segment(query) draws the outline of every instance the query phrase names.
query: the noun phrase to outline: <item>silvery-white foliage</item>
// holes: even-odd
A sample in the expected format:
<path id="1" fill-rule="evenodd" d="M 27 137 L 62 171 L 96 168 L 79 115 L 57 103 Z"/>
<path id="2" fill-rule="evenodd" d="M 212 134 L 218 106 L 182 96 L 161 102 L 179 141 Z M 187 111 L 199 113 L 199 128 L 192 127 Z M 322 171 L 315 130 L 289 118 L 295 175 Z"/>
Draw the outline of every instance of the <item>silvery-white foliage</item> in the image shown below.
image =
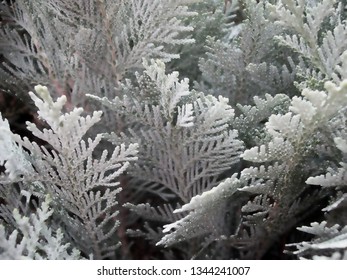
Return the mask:
<path id="1" fill-rule="evenodd" d="M 295 246 L 296 248 L 295 254 L 302 258 L 325 259 L 346 259 L 347 251 L 347 226 L 342 227 L 337 224 L 332 226 L 328 226 L 326 221 L 320 223 L 314 222 L 309 226 L 301 226 L 298 230 L 314 235 L 314 239 L 311 241 L 306 241 L 298 243 L 292 244 L 288 244 L 288 246 Z"/>
<path id="2" fill-rule="evenodd" d="M 347 35 L 346 23 L 341 18 L 341 4 L 334 0 L 314 1 L 281 0 L 274 4 L 269 3 L 267 6 L 270 11 L 273 18 L 285 28 L 289 30 L 288 34 L 277 36 L 280 42 L 291 48 L 308 60 L 312 66 L 320 71 L 325 76 L 329 79 L 335 75 L 336 68 L 341 61 L 341 56 L 346 49 Z M 329 20 L 334 27 L 327 29 Z M 290 33 L 292 30 L 295 33 Z"/>
<path id="3" fill-rule="evenodd" d="M 262 97 L 267 93 L 272 94 L 280 91 L 291 86 L 296 72 L 287 65 L 280 63 L 272 63 L 273 54 L 276 54 L 274 36 L 279 35 L 283 28 L 268 19 L 268 12 L 264 1 L 246 0 L 243 5 L 246 16 L 246 20 L 239 25 L 240 32 L 229 41 L 224 38 L 208 38 L 207 51 L 206 57 L 200 59 L 200 67 L 204 82 L 210 85 L 210 92 L 215 95 L 222 95 L 229 98 L 233 104 L 239 103 L 246 104 L 251 101 L 252 97 L 256 95 Z"/>
<path id="4" fill-rule="evenodd" d="M 271 137 L 268 143 L 243 151 L 242 158 L 253 163 L 263 163 L 258 167 L 251 167 L 243 169 L 237 182 L 240 182 L 238 187 L 240 191 L 255 194 L 255 198 L 242 207 L 243 218 L 243 226 L 255 226 L 257 230 L 253 233 L 260 242 L 266 243 L 266 238 L 270 236 L 276 236 L 275 232 L 268 230 L 276 228 L 278 232 L 286 231 L 294 220 L 293 216 L 297 215 L 307 207 L 307 201 L 302 196 L 306 188 L 304 180 L 305 172 L 310 172 L 310 167 L 313 163 L 306 161 L 306 154 L 314 153 L 317 148 L 314 144 L 318 142 L 320 130 L 324 130 L 331 119 L 338 114 L 340 110 L 347 105 L 347 81 L 345 80 L 337 85 L 331 82 L 325 82 L 326 91 L 320 91 L 307 89 L 302 92 L 303 97 L 292 97 L 290 112 L 283 114 L 271 115 L 265 125 L 267 132 Z M 187 216 L 169 225 L 164 226 L 164 232 L 174 231 L 167 234 L 159 244 L 171 244 L 189 238 L 189 234 L 182 233 L 197 225 L 203 224 L 198 210 L 188 212 Z M 199 209 L 210 209 L 209 192 L 205 192 L 202 196 L 192 198 L 191 202 L 181 208 L 184 209 L 190 205 L 196 205 L 196 201 L 200 201 Z M 201 235 L 213 232 L 206 224 L 194 231 Z M 236 190 L 228 196 L 230 200 L 235 197 Z M 247 239 L 249 236 L 243 236 L 241 230 L 239 239 Z M 297 168 L 301 168 L 301 176 L 294 175 L 298 172 Z M 216 192 L 217 197 L 222 199 L 222 195 Z M 320 198 L 320 194 L 316 194 L 316 200 Z M 216 189 L 221 188 L 222 182 Z M 214 197 L 214 201 L 219 200 Z"/>
<path id="5" fill-rule="evenodd" d="M 112 101 L 105 99 L 99 99 L 103 104 L 118 112 L 122 109 L 124 116 L 124 120 L 129 126 L 129 130 L 118 136 L 115 132 L 111 138 L 115 143 L 130 140 L 139 143 L 139 150 L 138 161 L 127 172 L 131 176 L 147 183 L 143 188 L 144 191 L 157 187 L 157 195 L 169 201 L 169 194 L 179 197 L 179 203 L 187 203 L 192 197 L 212 188 L 219 183 L 218 176 L 238 162 L 243 146 L 242 142 L 238 140 L 236 131 L 229 128 L 234 118 L 234 110 L 227 104 L 228 100 L 222 97 L 218 98 L 189 90 L 188 79 L 179 81 L 177 72 L 166 74 L 164 64 L 160 61 L 144 62 L 145 70 L 143 75 L 137 77 L 138 85 L 126 84 L 123 89 L 125 94 L 122 98 L 117 98 Z M 128 205 L 136 212 L 145 215 L 150 208 L 145 208 L 140 204 L 141 211 L 137 211 L 136 206 Z M 146 94 L 152 94 L 152 99 L 145 99 Z"/>
<path id="6" fill-rule="evenodd" d="M 240 181 L 237 178 L 236 173 L 232 177 L 227 179 L 214 188 L 192 198 L 190 202 L 175 210 L 174 213 L 179 213 L 190 212 L 186 216 L 170 224 L 165 225 L 163 231 L 166 235 L 156 244 L 161 245 L 169 246 L 177 242 L 203 235 L 212 235 L 213 238 L 218 238 L 221 236 L 234 233 L 226 232 L 225 227 L 223 230 L 223 223 L 227 210 L 226 204 L 229 197 L 235 193 L 241 185 Z"/>
<path id="7" fill-rule="evenodd" d="M 320 126 L 323 127 L 343 108 L 347 105 L 346 95 L 347 93 L 347 80 L 343 80 L 338 86 L 330 81 L 325 83 L 326 91 L 322 91 L 306 89 L 302 92 L 302 97 L 293 97 L 290 108 L 291 112 L 283 115 L 274 115 L 270 116 L 269 120 L 266 124 L 267 130 L 273 138 L 266 146 L 255 147 L 244 152 L 242 156 L 244 159 L 259 162 L 271 161 L 275 159 L 270 156 L 275 156 L 284 160 L 292 156 L 296 152 L 292 149 L 308 140 L 308 135 L 315 133 Z M 301 140 L 300 137 L 307 138 Z M 280 151 L 280 147 L 284 149 Z"/>
<path id="8" fill-rule="evenodd" d="M 1 94 L 0 136 L 0 258 L 61 259 L 92 257 L 96 259 L 119 258 L 221 258 L 254 259 L 283 257 L 283 245 L 287 243 L 294 249 L 293 257 L 316 259 L 346 259 L 347 78 L 347 25 L 346 0 L 241 0 L 237 1 L 211 0 L 207 1 L 193 0 L 129 0 L 47 1 L 10 0 L 1 2 L 0 49 L 0 78 L 6 91 L 16 93 L 38 110 L 26 124 L 27 131 L 18 131 L 13 124 L 21 118 Z M 295 230 L 300 225 L 299 229 L 313 238 L 303 242 L 301 233 Z M 306 220 L 319 219 L 317 213 L 322 215 L 320 221 L 305 227 Z M 25 93 L 36 85 L 35 92 Z"/>
<path id="9" fill-rule="evenodd" d="M 38 109 L 38 116 L 48 127 L 41 130 L 35 123 L 27 122 L 27 129 L 46 145 L 41 145 L 26 138 L 22 138 L 10 131 L 7 120 L 1 120 L 1 130 L 7 133 L 1 136 L 1 162 L 5 167 L 5 173 L 4 182 L 22 182 L 27 185 L 30 192 L 40 197 L 48 193 L 52 198 L 52 205 L 55 209 L 55 215 L 68 230 L 70 237 L 86 255 L 93 254 L 96 259 L 112 256 L 117 244 L 108 243 L 109 238 L 113 238 L 118 225 L 116 218 L 118 212 L 116 209 L 117 201 L 116 197 L 120 190 L 119 183 L 116 179 L 128 168 L 129 162 L 137 159 L 137 144 L 119 145 L 111 152 L 103 150 L 99 159 L 94 156 L 94 151 L 101 141 L 101 133 L 93 139 L 84 137 L 90 128 L 100 121 L 101 111 L 94 112 L 91 116 L 82 117 L 83 108 L 76 108 L 70 112 L 64 113 L 63 108 L 67 101 L 64 95 L 54 101 L 45 86 L 35 86 L 36 93 L 28 93 Z M 13 155 L 18 155 L 18 164 L 14 163 Z"/>
<path id="10" fill-rule="evenodd" d="M 61 229 L 57 229 L 55 232 L 49 227 L 48 222 L 54 211 L 50 207 L 51 198 L 47 195 L 45 200 L 40 207 L 36 209 L 36 212 L 27 217 L 20 215 L 18 209 L 14 209 L 13 213 L 13 217 L 17 226 L 15 230 L 10 233 L 7 233 L 4 226 L 0 224 L 0 259 L 19 260 L 27 259 L 30 260 L 41 260 L 45 259 L 50 260 L 65 260 L 80 259 L 82 258 L 79 251 L 75 248 L 71 248 L 71 244 L 64 242 L 64 235 Z"/>
<path id="11" fill-rule="evenodd" d="M 247 147 L 252 147 L 257 144 L 261 143 L 268 142 L 269 136 L 266 132 L 266 128 L 263 121 L 267 121 L 270 116 L 275 113 L 287 112 L 290 104 L 290 99 L 287 95 L 283 94 L 279 94 L 272 96 L 269 94 L 265 94 L 265 98 L 261 98 L 257 96 L 253 98 L 254 105 L 243 105 L 237 104 L 237 107 L 241 113 L 240 115 L 235 118 L 234 125 L 238 131 L 241 139 L 246 143 Z"/>
<path id="12" fill-rule="evenodd" d="M 0 29 L 0 36 L 7 39 L 0 42 L 0 51 L 5 63 L 0 68 L 1 80 L 11 89 L 26 90 L 22 95 L 35 84 L 43 84 L 50 87 L 52 94 L 57 97 L 63 94 L 69 96 L 73 106 L 83 105 L 85 92 L 96 92 L 103 96 L 105 91 L 112 91 L 115 84 L 134 69 L 142 68 L 142 58 L 159 58 L 166 62 L 180 57 L 176 47 L 188 44 L 193 44 L 194 40 L 185 36 L 194 29 L 185 22 L 187 18 L 197 15 L 196 12 L 189 11 L 187 7 L 201 0 L 181 0 L 177 1 L 149 0 L 136 1 L 110 0 L 83 0 L 73 1 L 69 0 L 53 1 L 40 0 L 36 1 L 20 0 L 1 4 L 1 15 L 5 20 Z M 98 86 L 105 83 L 104 90 Z M 85 85 L 85 79 L 90 80 Z"/>

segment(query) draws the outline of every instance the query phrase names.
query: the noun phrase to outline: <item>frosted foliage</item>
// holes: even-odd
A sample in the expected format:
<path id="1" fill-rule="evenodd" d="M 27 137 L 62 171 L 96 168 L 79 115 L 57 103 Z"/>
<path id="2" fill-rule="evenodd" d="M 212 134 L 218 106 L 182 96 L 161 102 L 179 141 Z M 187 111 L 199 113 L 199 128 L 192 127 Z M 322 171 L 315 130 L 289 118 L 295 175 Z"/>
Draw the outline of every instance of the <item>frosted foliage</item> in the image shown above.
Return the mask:
<path id="1" fill-rule="evenodd" d="M 180 126 L 185 127 L 189 127 L 194 125 L 193 122 L 194 119 L 193 114 L 193 106 L 192 104 L 188 104 L 186 105 L 178 108 L 177 125 Z"/>
<path id="2" fill-rule="evenodd" d="M 335 187 L 344 189 L 346 185 L 347 181 L 347 164 L 344 160 L 344 162 L 340 162 L 339 168 L 328 168 L 326 174 L 313 177 L 309 177 L 306 181 L 307 184 L 316 185 L 333 188 Z M 347 197 L 345 193 L 341 196 L 334 200 L 331 204 L 322 210 L 326 211 L 331 211 L 338 208 L 343 208 L 343 206 L 347 201 Z M 340 137 L 336 137 L 334 140 L 336 146 L 343 154 L 345 159 L 347 152 L 347 141 Z"/>
<path id="3" fill-rule="evenodd" d="M 160 61 L 144 62 L 145 72 L 141 75 L 137 74 L 137 83 L 123 84 L 124 97 L 111 100 L 92 97 L 116 112 L 122 112 L 123 120 L 128 126 L 124 133 L 111 135 L 110 139 L 114 142 L 123 142 L 128 139 L 140 143 L 137 163 L 128 169 L 128 174 L 133 178 L 136 189 L 148 193 L 154 194 L 162 199 L 158 201 L 159 207 L 155 204 L 144 207 L 144 204 L 134 205 L 128 203 L 127 207 L 136 213 L 148 219 L 152 218 L 159 221 L 173 222 L 183 216 L 175 212 L 168 215 L 166 209 L 167 204 L 159 204 L 160 201 L 166 202 L 177 196 L 179 205 L 187 203 L 195 196 L 211 189 L 219 184 L 221 180 L 219 176 L 239 161 L 239 155 L 243 148 L 243 143 L 238 138 L 237 131 L 232 129 L 230 125 L 234 119 L 234 111 L 228 103 L 228 99 L 220 96 L 218 98 L 189 90 L 188 80 L 178 80 L 178 73 L 165 73 L 165 65 Z M 153 241 L 157 243 L 158 234 L 153 232 Z M 150 93 L 152 98 L 146 99 Z M 218 208 L 220 212 L 224 208 Z M 213 220 L 209 221 L 213 224 Z"/>
<path id="4" fill-rule="evenodd" d="M 216 95 L 221 95 L 229 98 L 232 104 L 248 104 L 255 95 L 261 97 L 267 94 L 275 94 L 290 87 L 294 79 L 295 71 L 286 65 L 274 64 L 271 59 L 275 52 L 275 47 L 273 38 L 281 33 L 282 28 L 268 19 L 268 12 L 264 1 L 247 0 L 242 2 L 242 11 L 240 14 L 246 18 L 242 23 L 231 28 L 231 32 L 235 30 L 240 30 L 232 40 L 228 41 L 210 37 L 207 38 L 207 51 L 206 56 L 200 59 L 199 64 L 203 79 L 210 93 Z"/>
<path id="5" fill-rule="evenodd" d="M 319 223 L 311 223 L 310 227 L 305 226 L 298 228 L 301 231 L 314 235 L 314 239 L 309 242 L 302 242 L 293 244 L 289 244 L 289 246 L 296 246 L 296 251 L 293 252 L 302 258 L 308 257 L 312 257 L 314 259 L 346 259 L 347 243 L 347 227 L 342 227 L 337 224 L 333 226 L 328 226 L 326 221 Z"/>
<path id="6" fill-rule="evenodd" d="M 133 176 L 152 184 L 163 185 L 168 191 L 177 195 L 185 204 L 193 196 L 211 188 L 219 183 L 216 176 L 226 170 L 239 159 L 238 155 L 243 147 L 242 142 L 237 139 L 237 131 L 229 128 L 229 124 L 233 121 L 234 111 L 228 103 L 228 99 L 222 97 L 218 98 L 189 90 L 187 79 L 179 81 L 177 72 L 165 74 L 165 66 L 161 61 L 144 62 L 145 73 L 137 78 L 139 87 L 129 84 L 124 86 L 125 95 L 121 100 L 117 98 L 112 101 L 93 97 L 113 110 L 122 110 L 126 121 L 130 126 L 125 138 L 125 134 L 112 136 L 113 141 L 125 141 L 125 139 L 132 139 L 140 144 L 138 161 L 128 172 Z M 144 101 L 137 95 L 132 95 L 135 90 L 143 95 L 147 92 L 157 93 L 150 102 Z M 141 127 L 140 131 L 135 131 L 134 127 Z"/>
<path id="7" fill-rule="evenodd" d="M 13 180 L 17 179 L 19 175 L 24 174 L 30 174 L 33 170 L 28 158 L 22 148 L 15 142 L 16 136 L 12 134 L 7 120 L 2 118 L 1 112 L 0 114 L 0 165 L 4 165 L 7 174 L 9 179 Z"/>
<path id="8" fill-rule="evenodd" d="M 331 82 L 325 82 L 326 91 L 320 91 L 316 90 L 304 89 L 302 93 L 303 97 L 293 97 L 290 108 L 291 112 L 284 115 L 272 115 L 266 124 L 267 132 L 274 137 L 267 145 L 263 145 L 259 147 L 254 147 L 244 152 L 242 156 L 244 159 L 258 162 L 273 161 L 279 154 L 282 161 L 294 155 L 294 146 L 298 145 L 298 140 L 300 136 L 304 138 L 309 131 L 314 132 L 320 126 L 327 122 L 339 112 L 343 108 L 347 105 L 347 79 L 337 85 Z"/>
<path id="9" fill-rule="evenodd" d="M 347 259 L 346 225 L 347 213 L 347 0 L 76 0 L 8 0 L 0 2 L 0 111 L 0 258 L 7 259 L 197 259 L 243 259 L 286 258 L 283 241 L 292 240 L 288 247 L 293 254 L 287 258 L 316 259 Z M 315 217 L 320 217 L 318 222 L 303 227 L 305 221 L 312 221 Z M 304 234 L 292 230 L 298 227 Z"/>
<path id="10" fill-rule="evenodd" d="M 346 81 L 342 81 L 340 85 L 336 85 L 331 82 L 325 82 L 326 91 L 321 91 L 306 89 L 302 92 L 303 97 L 293 97 L 289 109 L 292 111 L 283 115 L 279 114 L 270 116 L 268 121 L 265 125 L 267 131 L 272 137 L 268 143 L 246 150 L 241 156 L 246 160 L 259 163 L 268 163 L 269 167 L 266 168 L 262 166 L 258 169 L 250 168 L 242 171 L 241 176 L 244 180 L 252 179 L 251 183 L 251 187 L 246 187 L 242 190 L 265 194 L 272 190 L 271 196 L 276 197 L 283 191 L 277 185 L 285 184 L 282 188 L 291 184 L 286 178 L 284 182 L 278 181 L 279 177 L 282 172 L 289 174 L 296 171 L 297 166 L 292 163 L 303 157 L 303 153 L 315 153 L 315 149 L 319 149 L 314 144 L 312 138 L 320 129 L 325 127 L 333 117 L 337 115 L 341 109 L 347 105 L 346 97 L 347 93 Z M 334 175 L 328 173 L 326 177 L 322 175 L 314 178 L 309 178 L 305 183 L 316 184 L 319 182 L 332 185 L 345 177 L 345 172 L 341 171 Z M 292 185 L 294 196 L 297 184 Z M 341 146 L 342 142 L 337 140 L 338 144 Z M 273 181 L 278 183 L 272 186 Z M 266 173 L 260 170 L 268 170 Z M 277 166 L 282 168 L 271 168 Z"/>
<path id="11" fill-rule="evenodd" d="M 272 17 L 285 27 L 291 31 L 295 31 L 295 35 L 282 35 L 277 37 L 283 44 L 293 49 L 304 57 L 308 59 L 312 65 L 322 73 L 329 78 L 335 78 L 335 82 L 338 78 L 337 73 L 341 73 L 341 69 L 339 65 L 343 56 L 347 39 L 346 25 L 341 19 L 341 6 L 336 4 L 339 1 L 331 0 L 313 1 L 309 2 L 300 0 L 281 0 L 274 4 L 266 4 Z M 326 30 L 326 23 L 329 19 L 332 22 L 336 22 L 336 26 L 331 30 Z M 309 76 L 314 77 L 310 73 Z"/>
<path id="12" fill-rule="evenodd" d="M 62 96 L 58 98 L 56 102 L 53 101 L 48 90 L 46 86 L 37 85 L 39 86 L 35 86 L 36 96 L 34 92 L 29 92 L 30 97 L 34 102 L 39 111 L 39 116 L 41 119 L 46 121 L 49 126 L 54 130 L 52 131 L 57 131 L 64 120 L 60 120 L 61 114 L 63 107 L 67 101 L 66 96 Z M 77 111 L 81 112 L 81 108 Z"/>
<path id="13" fill-rule="evenodd" d="M 275 160 L 279 158 L 285 160 L 291 157 L 294 151 L 292 146 L 290 142 L 286 141 L 282 138 L 278 137 L 275 137 L 267 146 L 263 145 L 259 147 L 255 147 L 245 151 L 241 156 L 246 160 L 250 160 L 254 162 L 264 162 L 271 161 Z"/>
<path id="14" fill-rule="evenodd" d="M 8 39 L 1 41 L 0 50 L 6 61 L 0 69 L 1 80 L 12 89 L 20 89 L 23 96 L 26 90 L 33 84 L 41 83 L 51 86 L 51 92 L 54 96 L 69 95 L 72 90 L 71 103 L 76 106 L 85 103 L 84 95 L 85 91 L 98 93 L 103 96 L 104 90 L 114 93 L 114 84 L 121 80 L 135 69 L 142 68 L 142 58 L 159 58 L 167 62 L 180 57 L 179 46 L 193 44 L 194 40 L 189 35 L 194 28 L 187 23 L 188 19 L 198 14 L 191 11 L 187 8 L 201 0 L 140 0 L 120 1 L 106 0 L 48 1 L 44 0 L 30 1 L 20 0 L 7 3 L 1 3 L 2 16 L 6 19 L 0 30 L 0 36 Z"/>
<path id="15" fill-rule="evenodd" d="M 268 4 L 268 6 L 272 12 L 272 16 L 278 19 L 281 23 L 291 27 L 298 33 L 303 36 L 306 41 L 312 44 L 315 43 L 318 36 L 318 32 L 325 18 L 334 12 L 333 4 L 337 1 L 331 0 L 316 1 L 310 5 L 308 1 L 302 0 L 280 0 L 276 5 Z"/>
<path id="16" fill-rule="evenodd" d="M 174 112 L 173 112 L 180 100 L 185 96 L 190 94 L 189 88 L 188 79 L 185 79 L 180 82 L 178 78 L 179 74 L 178 72 L 174 72 L 170 74 L 166 75 L 165 70 L 165 65 L 161 60 L 154 61 L 153 59 L 149 65 L 146 60 L 143 63 L 147 73 L 151 80 L 154 82 L 157 89 L 161 93 L 160 98 L 160 103 L 162 107 L 164 114 L 166 114 L 168 118 L 172 118 Z"/>
<path id="17" fill-rule="evenodd" d="M 240 185 L 240 182 L 234 174 L 231 178 L 227 179 L 212 189 L 192 198 L 190 202 L 182 206 L 181 208 L 174 211 L 176 213 L 184 212 L 188 211 L 189 212 L 185 217 L 170 224 L 165 225 L 163 231 L 166 235 L 156 244 L 161 245 L 169 246 L 175 243 L 189 239 L 190 239 L 196 236 L 211 235 L 215 238 L 217 238 L 225 234 L 220 227 L 216 218 L 216 217 L 225 215 L 226 211 L 226 202 L 237 190 Z"/>
<path id="18" fill-rule="evenodd" d="M 333 74 L 333 80 L 337 83 L 341 82 L 343 79 L 347 79 L 347 51 L 344 51 L 341 57 L 341 63 L 335 67 L 336 71 L 336 73 Z"/>
<path id="19" fill-rule="evenodd" d="M 36 209 L 36 213 L 31 214 L 29 217 L 19 215 L 18 209 L 13 210 L 13 216 L 18 228 L 11 233 L 7 234 L 3 225 L 0 224 L 0 259 L 18 260 L 20 259 L 39 260 L 46 259 L 51 260 L 74 259 L 81 259 L 80 252 L 64 241 L 64 236 L 61 229 L 54 231 L 48 226 L 48 222 L 54 212 L 50 207 L 51 200 L 48 195 L 40 208 Z"/>
<path id="20" fill-rule="evenodd" d="M 325 83 L 325 87 L 326 91 L 319 91 L 307 89 L 303 90 L 302 94 L 306 99 L 300 98 L 302 99 L 293 98 L 292 106 L 290 108 L 294 113 L 298 113 L 305 122 L 305 126 L 311 121 L 329 120 L 331 118 L 340 110 L 345 106 L 347 102 L 345 97 L 347 93 L 347 80 L 345 80 L 340 83 L 336 84 L 330 81 Z M 307 104 L 306 100 L 311 103 L 311 105 Z"/>
<path id="21" fill-rule="evenodd" d="M 236 129 L 239 131 L 240 137 L 243 140 L 250 146 L 254 146 L 255 144 L 262 143 L 266 142 L 268 137 L 267 133 L 265 133 L 264 121 L 268 120 L 268 118 L 276 112 L 286 112 L 288 109 L 290 101 L 289 97 L 283 94 L 278 94 L 273 97 L 267 93 L 264 98 L 254 97 L 254 105 L 242 105 L 238 104 L 238 109 L 242 112 L 235 120 L 234 124 Z"/>
<path id="22" fill-rule="evenodd" d="M 288 114 L 272 114 L 265 125 L 267 133 L 271 136 L 268 143 L 248 149 L 240 156 L 244 159 L 256 163 L 265 163 L 258 168 L 247 168 L 242 171 L 240 179 L 247 184 L 240 190 L 259 195 L 242 208 L 246 221 L 250 224 L 262 224 L 265 229 L 281 225 L 285 227 L 282 222 L 276 222 L 276 216 L 280 217 L 289 211 L 276 205 L 276 201 L 284 201 L 295 206 L 290 211 L 299 211 L 298 203 L 304 205 L 303 200 L 298 200 L 298 194 L 302 193 L 305 186 L 304 181 L 310 175 L 309 167 L 318 164 L 313 160 L 309 159 L 311 155 L 320 155 L 321 147 L 318 143 L 322 143 L 320 132 L 325 130 L 333 118 L 338 116 L 347 104 L 347 93 L 346 80 L 336 84 L 329 81 L 325 83 L 325 91 L 312 90 L 307 88 L 302 91 L 302 97 L 293 97 Z M 326 182 L 335 183 L 339 180 L 343 182 L 345 172 L 339 172 L 332 175 L 327 173 Z M 323 181 L 323 175 L 316 178 L 307 179 L 306 183 L 316 184 L 319 180 Z M 337 145 L 344 148 L 342 140 L 337 138 Z M 303 173 L 308 172 L 301 177 L 296 175 L 299 169 Z M 263 235 L 258 231 L 259 237 Z M 270 218 L 265 218 L 268 214 Z"/>
<path id="23" fill-rule="evenodd" d="M 307 184 L 318 185 L 325 187 L 344 186 L 346 185 L 347 179 L 347 164 L 345 163 L 341 163 L 341 168 L 340 168 L 336 171 L 337 170 L 332 170 L 326 174 L 308 178 L 306 182 Z"/>
<path id="24" fill-rule="evenodd" d="M 347 86 L 347 81 L 345 80 L 341 82 L 340 86 L 337 86 L 332 83 L 327 84 L 327 89 L 330 90 L 328 95 L 324 95 L 318 100 L 321 102 L 315 102 L 319 105 L 318 109 L 331 116 L 334 112 L 334 110 L 338 110 L 343 108 L 346 104 Z M 325 175 L 320 175 L 315 177 L 311 177 L 307 179 L 306 183 L 314 185 L 320 185 L 325 187 L 338 186 L 345 186 L 347 178 L 346 171 L 347 165 L 345 162 L 341 162 L 341 167 L 336 170 L 331 170 Z M 334 140 L 336 146 L 343 154 L 347 154 L 347 144 L 346 139 L 339 137 L 335 137 Z"/>
<path id="25" fill-rule="evenodd" d="M 264 193 L 264 194 L 268 193 L 271 188 L 272 192 L 271 195 L 275 197 L 277 194 L 275 191 L 277 186 L 273 184 L 275 180 L 277 180 L 281 177 L 282 173 L 286 173 L 287 172 L 285 164 L 279 164 L 277 161 L 275 164 L 267 166 L 261 165 L 258 167 L 251 167 L 243 169 L 241 173 L 241 179 L 245 185 L 241 190 L 256 193 Z"/>
<path id="26" fill-rule="evenodd" d="M 41 129 L 33 123 L 27 122 L 27 128 L 37 137 L 49 145 L 41 146 L 24 137 L 23 139 L 9 131 L 6 122 L 2 121 L 2 128 L 7 129 L 9 139 L 5 138 L 5 149 L 17 149 L 22 158 L 27 157 L 28 168 L 6 169 L 12 167 L 11 160 L 4 157 L 6 173 L 20 173 L 21 177 L 17 179 L 29 184 L 30 191 L 40 197 L 48 192 L 52 198 L 52 206 L 56 208 L 55 216 L 62 220 L 80 249 L 88 255 L 92 254 L 98 259 L 113 255 L 116 246 L 107 243 L 114 234 L 118 226 L 116 218 L 118 212 L 113 209 L 117 204 L 117 195 L 119 191 L 117 178 L 128 168 L 129 162 L 137 159 L 137 144 L 121 145 L 115 147 L 111 153 L 106 150 L 101 151 L 101 155 L 98 160 L 93 154 L 102 139 L 99 133 L 94 139 L 86 138 L 86 134 L 90 128 L 100 121 L 102 112 L 98 111 L 83 117 L 83 108 L 76 108 L 69 112 L 64 114 L 63 109 L 66 102 L 66 97 L 61 97 L 54 102 L 45 86 L 35 86 L 36 94 L 30 91 L 30 95 L 38 109 L 38 117 L 47 124 L 49 128 Z M 68 216 L 68 213 L 73 213 L 73 216 Z M 24 147 L 29 153 L 24 152 Z M 14 141 L 10 142 L 11 137 Z"/>

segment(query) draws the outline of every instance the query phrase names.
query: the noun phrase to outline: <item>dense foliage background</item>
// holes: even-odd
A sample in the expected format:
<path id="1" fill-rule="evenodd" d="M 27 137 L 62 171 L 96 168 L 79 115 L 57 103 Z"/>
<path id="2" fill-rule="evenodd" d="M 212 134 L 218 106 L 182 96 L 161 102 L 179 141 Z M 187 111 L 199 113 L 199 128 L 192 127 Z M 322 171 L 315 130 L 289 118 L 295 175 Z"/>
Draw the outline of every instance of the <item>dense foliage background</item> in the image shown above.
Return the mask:
<path id="1" fill-rule="evenodd" d="M 347 147 L 346 115 L 347 97 L 347 48 L 346 1 L 324 0 L 140 0 L 59 0 L 7 0 L 0 3 L 0 259 L 77 259 L 82 258 L 107 259 L 347 259 L 346 223 Z"/>

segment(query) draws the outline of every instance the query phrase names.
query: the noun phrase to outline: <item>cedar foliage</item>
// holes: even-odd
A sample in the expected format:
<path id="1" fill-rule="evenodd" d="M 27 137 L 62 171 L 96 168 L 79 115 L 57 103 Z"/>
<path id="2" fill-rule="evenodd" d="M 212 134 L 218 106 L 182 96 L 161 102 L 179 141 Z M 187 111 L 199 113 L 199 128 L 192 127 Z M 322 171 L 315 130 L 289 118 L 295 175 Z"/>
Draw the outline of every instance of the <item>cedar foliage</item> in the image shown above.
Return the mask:
<path id="1" fill-rule="evenodd" d="M 7 259 L 193 259 L 264 259 L 268 258 L 347 259 L 346 221 L 347 149 L 346 113 L 347 109 L 347 2 L 331 0 L 229 0 L 130 0 L 46 1 L 10 0 L 0 3 L 0 90 L 0 259 Z M 26 103 L 25 113 L 21 104 L 11 108 L 5 104 L 16 104 L 16 99 Z"/>

